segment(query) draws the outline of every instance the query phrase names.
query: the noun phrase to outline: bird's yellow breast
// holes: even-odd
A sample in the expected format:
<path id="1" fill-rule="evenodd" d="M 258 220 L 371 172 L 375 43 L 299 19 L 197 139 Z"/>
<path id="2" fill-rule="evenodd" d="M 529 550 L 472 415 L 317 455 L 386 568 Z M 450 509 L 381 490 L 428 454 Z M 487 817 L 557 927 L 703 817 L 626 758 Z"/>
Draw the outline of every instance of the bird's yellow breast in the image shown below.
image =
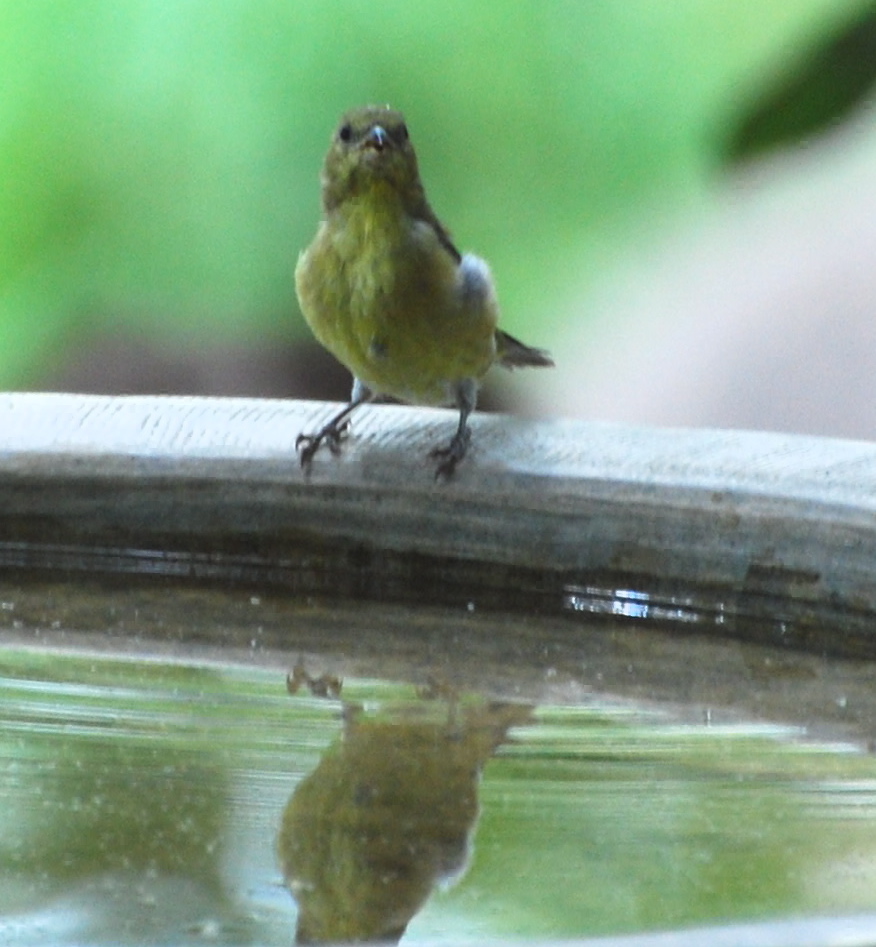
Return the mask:
<path id="1" fill-rule="evenodd" d="M 490 282 L 487 292 L 467 293 L 462 269 L 428 222 L 410 218 L 387 189 L 372 188 L 368 194 L 346 202 L 322 222 L 313 243 L 301 254 L 296 270 L 296 284 L 303 313 L 316 338 L 374 392 L 418 404 L 444 404 L 454 402 L 455 385 L 464 379 L 480 378 L 495 360 L 498 309 Z"/>

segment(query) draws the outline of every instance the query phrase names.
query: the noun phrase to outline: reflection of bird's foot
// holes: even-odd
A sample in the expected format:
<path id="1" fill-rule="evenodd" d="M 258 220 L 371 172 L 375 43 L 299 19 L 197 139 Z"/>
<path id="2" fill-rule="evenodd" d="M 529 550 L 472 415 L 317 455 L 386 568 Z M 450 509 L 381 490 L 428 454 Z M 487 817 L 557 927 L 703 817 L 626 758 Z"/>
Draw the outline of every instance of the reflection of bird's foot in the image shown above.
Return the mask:
<path id="1" fill-rule="evenodd" d="M 439 700 L 444 699 L 450 701 L 457 701 L 460 696 L 460 692 L 458 688 L 441 676 L 429 674 L 425 683 L 416 687 L 416 691 L 417 697 L 426 700 Z"/>
<path id="2" fill-rule="evenodd" d="M 458 430 L 447 447 L 433 449 L 430 453 L 430 458 L 437 458 L 439 462 L 436 468 L 435 476 L 436 480 L 443 478 L 448 479 L 454 474 L 457 465 L 464 457 L 467 451 L 471 436 L 471 429 L 467 425 Z"/>
<path id="3" fill-rule="evenodd" d="M 314 456 L 324 442 L 333 454 L 337 455 L 340 451 L 341 443 L 349 428 L 349 420 L 344 420 L 339 423 L 335 421 L 330 422 L 317 432 L 313 434 L 301 434 L 296 438 L 295 447 L 299 455 L 301 467 L 307 469 L 310 465 Z"/>
<path id="4" fill-rule="evenodd" d="M 339 698 L 343 684 L 343 679 L 326 672 L 318 677 L 310 676 L 300 658 L 292 670 L 287 675 L 286 681 L 287 691 L 291 694 L 296 694 L 301 687 L 306 687 L 314 697 Z"/>

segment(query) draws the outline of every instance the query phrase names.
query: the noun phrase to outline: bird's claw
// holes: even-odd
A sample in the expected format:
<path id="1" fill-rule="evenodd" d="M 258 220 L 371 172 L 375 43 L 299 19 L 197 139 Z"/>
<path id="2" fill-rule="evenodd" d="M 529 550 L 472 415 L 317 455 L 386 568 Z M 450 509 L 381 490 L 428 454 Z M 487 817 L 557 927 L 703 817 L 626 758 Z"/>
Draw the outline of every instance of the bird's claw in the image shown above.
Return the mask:
<path id="1" fill-rule="evenodd" d="M 345 420 L 338 424 L 330 423 L 314 434 L 299 434 L 295 442 L 295 448 L 299 455 L 301 467 L 307 469 L 320 446 L 325 443 L 333 455 L 339 455 L 342 441 L 348 431 L 350 420 Z"/>
<path id="2" fill-rule="evenodd" d="M 470 428 L 465 427 L 454 435 L 447 447 L 435 448 L 429 454 L 430 458 L 439 460 L 435 473 L 435 479 L 450 479 L 453 475 L 458 464 L 464 457 L 469 445 L 471 434 Z"/>

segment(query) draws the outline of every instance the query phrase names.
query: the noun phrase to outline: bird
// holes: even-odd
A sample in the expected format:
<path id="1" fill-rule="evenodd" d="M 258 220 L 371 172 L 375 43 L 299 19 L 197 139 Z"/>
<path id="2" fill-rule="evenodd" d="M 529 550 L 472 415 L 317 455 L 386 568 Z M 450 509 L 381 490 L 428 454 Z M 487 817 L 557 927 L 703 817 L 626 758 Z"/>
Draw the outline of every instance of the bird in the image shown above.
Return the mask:
<path id="1" fill-rule="evenodd" d="M 459 411 L 458 425 L 450 443 L 429 452 L 436 461 L 435 479 L 450 478 L 466 454 L 472 434 L 467 420 L 476 406 L 480 380 L 494 363 L 506 368 L 554 366 L 548 351 L 528 346 L 498 328 L 499 308 L 493 279 L 487 262 L 472 253 L 461 254 L 428 202 L 404 114 L 388 105 L 358 107 L 343 114 L 333 135 L 321 171 L 322 218 L 312 243 L 300 253 L 294 275 L 301 312 L 317 340 L 353 373 L 350 402 L 315 433 L 300 433 L 295 446 L 306 472 L 321 444 L 337 455 L 354 409 L 372 400 L 388 398 L 408 404 L 454 407 Z"/>

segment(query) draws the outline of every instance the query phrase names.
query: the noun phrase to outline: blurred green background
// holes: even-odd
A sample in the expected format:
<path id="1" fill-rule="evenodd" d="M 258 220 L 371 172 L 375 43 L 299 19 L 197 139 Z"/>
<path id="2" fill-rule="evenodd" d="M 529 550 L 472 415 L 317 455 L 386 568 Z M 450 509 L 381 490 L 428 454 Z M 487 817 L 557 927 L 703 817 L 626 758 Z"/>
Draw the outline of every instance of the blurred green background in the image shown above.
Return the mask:
<path id="1" fill-rule="evenodd" d="M 406 111 L 433 206 L 462 246 L 490 259 L 499 285 L 505 327 L 532 343 L 550 348 L 570 314 L 557 302 L 596 277 L 646 220 L 659 227 L 707 199 L 729 165 L 774 142 L 792 141 L 832 123 L 869 90 L 876 58 L 866 42 L 832 47 L 840 36 L 865 33 L 875 13 L 865 0 L 674 0 L 673 4 L 642 0 L 470 0 L 418 5 L 403 1 L 305 3 L 294 0 L 0 0 L 0 387 L 345 397 L 348 377 L 315 351 L 294 299 L 293 269 L 298 252 L 311 238 L 319 216 L 318 171 L 338 114 L 352 105 L 386 101 Z"/>

